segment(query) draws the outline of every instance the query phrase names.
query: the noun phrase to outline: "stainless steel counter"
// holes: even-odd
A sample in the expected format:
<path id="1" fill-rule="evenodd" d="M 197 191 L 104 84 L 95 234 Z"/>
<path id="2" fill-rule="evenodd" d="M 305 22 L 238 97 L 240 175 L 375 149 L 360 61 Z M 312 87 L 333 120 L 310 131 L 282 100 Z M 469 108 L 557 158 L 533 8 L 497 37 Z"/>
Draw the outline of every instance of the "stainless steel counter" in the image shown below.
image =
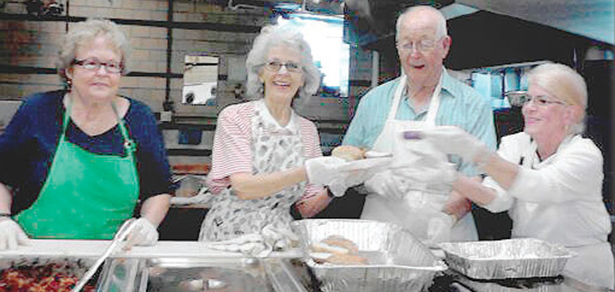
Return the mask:
<path id="1" fill-rule="evenodd" d="M 239 253 L 214 250 L 206 248 L 202 242 L 172 241 L 160 241 L 157 245 L 149 247 L 134 247 L 130 250 L 117 252 L 106 262 L 100 275 L 99 284 L 100 291 L 133 291 L 137 292 L 154 291 L 214 291 L 218 291 L 295 292 L 319 291 L 318 281 L 305 265 L 299 259 L 302 253 L 298 250 L 273 253 L 269 258 L 261 259 L 248 258 Z M 466 292 L 500 291 L 505 292 L 526 291 L 563 292 L 600 291 L 571 279 L 561 277 L 546 279 L 501 282 L 472 280 L 450 269 L 437 274 L 427 291 L 431 292 L 459 291 Z M 32 240 L 30 246 L 20 246 L 17 250 L 0 251 L 0 261 L 26 257 L 53 258 L 96 258 L 101 255 L 110 242 L 98 240 Z M 441 255 L 437 250 L 435 255 Z"/>
<path id="2" fill-rule="evenodd" d="M 105 240 L 31 240 L 31 244 L 27 246 L 19 246 L 19 248 L 14 250 L 0 251 L 0 258 L 26 256 L 64 257 L 68 256 L 73 257 L 97 257 L 101 255 L 110 242 Z M 110 257 L 133 258 L 169 257 L 206 258 L 239 258 L 244 256 L 240 253 L 215 250 L 207 248 L 204 243 L 195 241 L 160 241 L 154 246 L 136 246 L 127 251 L 120 251 L 115 253 Z M 282 258 L 301 257 L 301 253 L 299 249 L 283 252 L 276 252 L 272 253 L 271 257 Z"/>

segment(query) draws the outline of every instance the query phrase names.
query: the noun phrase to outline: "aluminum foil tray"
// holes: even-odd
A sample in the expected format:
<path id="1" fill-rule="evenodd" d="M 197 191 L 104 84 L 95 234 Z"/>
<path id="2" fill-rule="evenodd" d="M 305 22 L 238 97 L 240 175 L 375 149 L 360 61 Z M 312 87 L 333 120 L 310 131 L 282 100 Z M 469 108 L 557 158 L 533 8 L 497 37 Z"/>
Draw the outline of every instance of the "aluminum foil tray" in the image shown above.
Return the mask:
<path id="1" fill-rule="evenodd" d="M 547 277 L 556 277 L 562 272 L 567 260 L 574 255 L 563 246 L 551 244 L 537 239 L 529 238 L 525 239 L 513 239 L 507 240 L 449 243 L 441 243 L 440 247 L 444 250 L 446 263 L 453 269 L 471 278 L 487 280 L 492 279 Z"/>
<path id="2" fill-rule="evenodd" d="M 354 292 L 389 291 L 421 291 L 431 285 L 435 273 L 447 269 L 446 264 L 434 255 L 410 233 L 395 225 L 387 223 L 365 220 L 337 219 L 306 219 L 293 222 L 294 231 L 302 238 L 301 243 L 304 254 L 304 260 L 315 276 L 321 283 L 320 289 L 325 292 L 337 292 L 350 291 Z M 309 254 L 312 245 L 332 235 L 339 236 L 353 241 L 359 249 L 358 254 L 367 258 L 369 263 L 362 265 L 337 265 L 315 262 Z"/>

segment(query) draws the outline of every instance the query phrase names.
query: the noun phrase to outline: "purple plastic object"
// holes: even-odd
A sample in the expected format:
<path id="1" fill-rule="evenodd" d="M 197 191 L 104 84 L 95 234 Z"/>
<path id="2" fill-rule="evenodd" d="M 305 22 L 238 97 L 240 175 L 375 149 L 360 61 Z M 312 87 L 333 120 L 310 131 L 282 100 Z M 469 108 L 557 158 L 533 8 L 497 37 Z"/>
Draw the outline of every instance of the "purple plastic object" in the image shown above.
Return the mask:
<path id="1" fill-rule="evenodd" d="M 405 139 L 410 140 L 421 139 L 423 138 L 420 132 L 416 131 L 405 131 L 403 134 Z"/>

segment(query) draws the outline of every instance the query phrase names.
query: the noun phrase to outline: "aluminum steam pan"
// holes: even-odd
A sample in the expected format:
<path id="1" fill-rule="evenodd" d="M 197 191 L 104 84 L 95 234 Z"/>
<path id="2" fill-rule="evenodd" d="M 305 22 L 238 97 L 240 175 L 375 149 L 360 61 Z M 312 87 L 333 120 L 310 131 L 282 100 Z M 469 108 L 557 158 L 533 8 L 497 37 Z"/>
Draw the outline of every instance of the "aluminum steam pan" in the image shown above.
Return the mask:
<path id="1" fill-rule="evenodd" d="M 351 291 L 356 292 L 379 291 L 421 291 L 430 285 L 436 272 L 446 270 L 446 264 L 430 252 L 428 248 L 421 243 L 408 232 L 396 225 L 380 222 L 365 220 L 337 219 L 307 219 L 293 222 L 293 227 L 300 236 L 305 261 L 321 284 L 321 290 L 327 292 L 334 292 Z M 357 254 L 368 259 L 367 264 L 353 265 L 338 265 L 316 262 L 310 255 L 311 247 L 330 236 L 339 236 L 352 241 L 358 248 Z"/>
<path id="2" fill-rule="evenodd" d="M 562 246 L 553 244 L 538 239 L 526 238 L 524 239 L 516 239 L 492 241 L 465 242 L 453 243 L 441 243 L 440 247 L 444 250 L 446 263 L 453 269 L 471 278 L 478 279 L 498 279 L 544 277 L 556 277 L 561 273 L 567 261 L 574 254 Z"/>

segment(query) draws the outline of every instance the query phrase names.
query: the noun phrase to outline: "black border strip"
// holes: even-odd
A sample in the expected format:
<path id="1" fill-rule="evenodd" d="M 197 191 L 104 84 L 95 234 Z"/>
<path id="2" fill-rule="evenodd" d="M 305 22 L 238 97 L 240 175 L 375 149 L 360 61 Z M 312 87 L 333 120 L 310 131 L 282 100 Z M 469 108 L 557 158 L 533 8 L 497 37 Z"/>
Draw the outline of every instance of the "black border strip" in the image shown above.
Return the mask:
<path id="1" fill-rule="evenodd" d="M 211 150 L 205 149 L 167 149 L 167 152 L 169 156 L 205 156 L 203 157 L 211 156 L 212 152 Z"/>

